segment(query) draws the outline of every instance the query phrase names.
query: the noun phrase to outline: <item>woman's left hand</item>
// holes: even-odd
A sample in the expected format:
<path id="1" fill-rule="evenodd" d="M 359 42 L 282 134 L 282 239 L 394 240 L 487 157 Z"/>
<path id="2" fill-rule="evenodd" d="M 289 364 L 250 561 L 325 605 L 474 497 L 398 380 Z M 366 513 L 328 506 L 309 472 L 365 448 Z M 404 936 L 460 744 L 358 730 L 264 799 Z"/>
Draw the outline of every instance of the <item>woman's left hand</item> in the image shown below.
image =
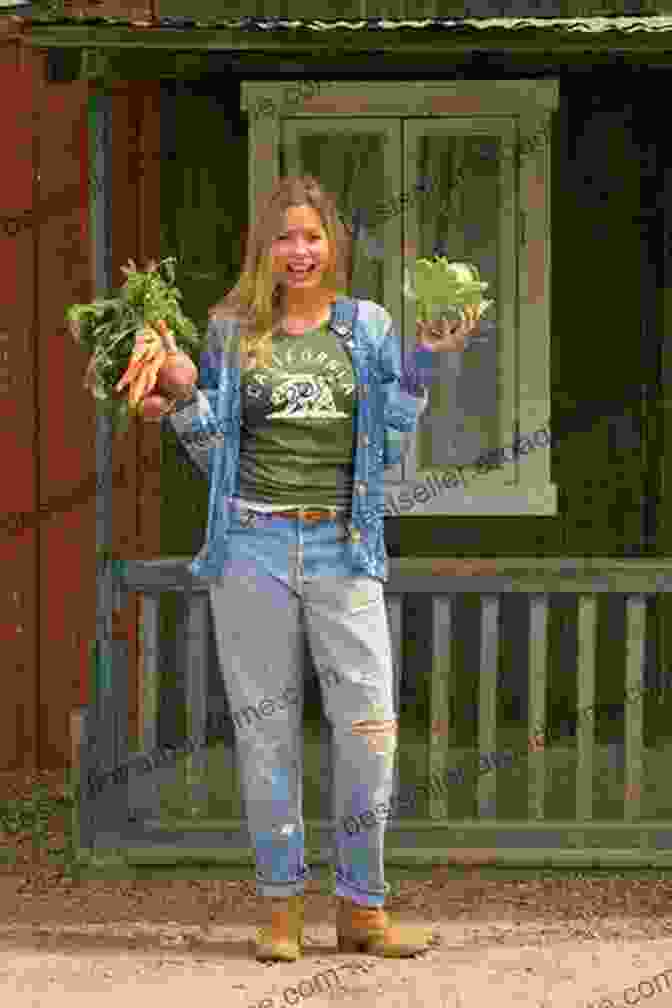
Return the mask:
<path id="1" fill-rule="evenodd" d="M 418 320 L 416 325 L 417 335 L 417 343 L 422 344 L 428 349 L 434 352 L 449 351 L 464 351 L 467 336 L 473 333 L 479 324 L 480 310 L 467 305 L 464 310 L 466 321 L 453 322 L 445 320 L 436 320 L 425 322 Z"/>

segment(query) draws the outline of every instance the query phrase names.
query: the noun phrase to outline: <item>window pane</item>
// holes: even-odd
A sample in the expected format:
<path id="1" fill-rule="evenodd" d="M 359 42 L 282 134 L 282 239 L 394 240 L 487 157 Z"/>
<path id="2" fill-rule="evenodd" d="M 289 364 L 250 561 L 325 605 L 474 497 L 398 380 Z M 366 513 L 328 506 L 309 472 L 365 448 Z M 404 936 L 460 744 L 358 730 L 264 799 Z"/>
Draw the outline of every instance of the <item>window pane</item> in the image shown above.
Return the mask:
<path id="1" fill-rule="evenodd" d="M 443 255 L 451 262 L 466 262 L 477 266 L 482 280 L 490 283 L 483 296 L 496 302 L 487 311 L 479 330 L 464 353 L 442 353 L 437 362 L 437 379 L 431 391 L 431 407 L 420 420 L 417 443 L 417 465 L 419 469 L 472 462 L 483 452 L 499 447 L 499 401 L 497 375 L 497 311 L 500 295 L 498 287 L 498 254 L 500 242 L 500 138 L 481 135 L 459 135 L 430 131 L 418 137 L 417 166 L 418 178 L 413 180 L 419 192 L 409 212 L 417 215 L 417 259 Z"/>
<path id="2" fill-rule="evenodd" d="M 314 175 L 328 191 L 336 195 L 338 207 L 344 221 L 356 238 L 353 249 L 350 295 L 385 305 L 383 222 L 375 213 L 376 204 L 384 197 L 384 151 L 387 138 L 384 133 L 345 131 L 316 131 L 299 127 L 297 138 L 299 170 Z M 294 168 L 282 147 L 280 161 L 281 175 L 289 174 Z"/>

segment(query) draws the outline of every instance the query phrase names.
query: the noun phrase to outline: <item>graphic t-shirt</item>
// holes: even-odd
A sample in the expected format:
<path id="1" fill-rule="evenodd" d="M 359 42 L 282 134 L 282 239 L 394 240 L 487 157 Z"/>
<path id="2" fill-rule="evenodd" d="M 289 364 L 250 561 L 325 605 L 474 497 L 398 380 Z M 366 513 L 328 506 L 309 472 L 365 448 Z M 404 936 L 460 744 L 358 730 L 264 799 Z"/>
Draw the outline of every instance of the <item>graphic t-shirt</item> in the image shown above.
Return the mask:
<path id="1" fill-rule="evenodd" d="M 237 494 L 242 500 L 289 508 L 300 505 L 317 508 L 350 508 L 353 482 L 355 391 L 353 367 L 347 351 L 325 322 L 319 327 L 294 336 L 281 332 L 274 332 L 272 362 L 268 369 L 249 369 L 241 375 L 241 419 L 239 480 Z"/>

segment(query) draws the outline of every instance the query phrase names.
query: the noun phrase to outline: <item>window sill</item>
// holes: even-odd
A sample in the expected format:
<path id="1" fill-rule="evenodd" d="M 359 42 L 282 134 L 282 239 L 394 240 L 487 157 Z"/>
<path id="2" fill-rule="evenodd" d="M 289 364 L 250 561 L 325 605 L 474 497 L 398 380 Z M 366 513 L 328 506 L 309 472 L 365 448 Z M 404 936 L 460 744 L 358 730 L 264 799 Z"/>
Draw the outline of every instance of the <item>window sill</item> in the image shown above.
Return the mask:
<path id="1" fill-rule="evenodd" d="M 547 484 L 540 487 L 523 487 L 501 488 L 487 493 L 481 489 L 443 486 L 435 474 L 426 474 L 422 480 L 385 484 L 385 517 L 429 516 L 467 516 L 471 517 L 490 516 L 558 516 L 557 488 L 556 484 Z"/>

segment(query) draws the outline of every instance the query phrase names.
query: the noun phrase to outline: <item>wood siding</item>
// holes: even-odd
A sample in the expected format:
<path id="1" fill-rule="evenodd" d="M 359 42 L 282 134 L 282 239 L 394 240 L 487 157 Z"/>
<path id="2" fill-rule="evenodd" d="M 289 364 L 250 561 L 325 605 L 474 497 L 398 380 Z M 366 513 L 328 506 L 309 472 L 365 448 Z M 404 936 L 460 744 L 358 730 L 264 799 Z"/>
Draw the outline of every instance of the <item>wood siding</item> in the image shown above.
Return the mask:
<path id="1" fill-rule="evenodd" d="M 2 392 L 0 396 L 0 440 L 3 460 L 10 478 L 3 481 L 2 502 L 3 521 L 0 530 L 0 562 L 2 573 L 0 596 L 0 645 L 6 701 L 0 706 L 0 768 L 35 767 L 38 759 L 37 732 L 39 708 L 39 691 L 36 673 L 38 657 L 37 561 L 37 532 L 12 522 L 9 515 L 21 512 L 33 512 L 38 506 L 38 488 L 34 462 L 37 425 L 34 407 L 35 271 L 32 217 L 34 206 L 33 182 L 35 159 L 32 118 L 40 70 L 40 55 L 27 54 L 15 43 L 4 43 L 0 48 L 0 81 L 3 95 L 12 94 L 14 101 L 2 101 L 0 112 L 3 134 L 7 139 L 3 161 L 3 185 L 1 195 L 0 264 L 3 280 L 0 290 L 0 377 Z"/>
<path id="2" fill-rule="evenodd" d="M 3 570 L 0 619 L 5 698 L 0 715 L 0 770 L 62 767 L 70 759 L 69 716 L 72 709 L 89 701 L 90 647 L 96 636 L 95 404 L 81 384 L 88 353 L 74 343 L 65 326 L 64 311 L 69 304 L 93 298 L 93 267 L 90 252 L 87 83 L 47 84 L 47 53 L 9 43 L 0 48 L 0 75 L 4 93 L 13 95 L 0 110 L 6 137 L 0 254 L 4 277 L 0 323 L 0 366 L 2 423 L 0 433 L 9 478 L 4 481 L 0 550 Z M 134 211 L 120 217 L 112 265 L 120 282 L 119 266 L 131 256 L 140 261 L 158 253 L 159 212 L 158 162 L 147 156 L 144 174 L 127 162 L 134 135 L 150 156 L 158 146 L 159 117 L 154 85 L 122 86 L 113 106 L 117 140 L 112 186 L 116 205 L 130 205 Z M 158 480 L 161 443 L 157 429 L 137 429 L 115 447 L 114 468 L 121 475 L 114 488 L 115 550 L 140 555 L 159 553 Z M 136 661 L 136 601 L 132 599 L 115 629 L 129 640 L 129 651 Z"/>

